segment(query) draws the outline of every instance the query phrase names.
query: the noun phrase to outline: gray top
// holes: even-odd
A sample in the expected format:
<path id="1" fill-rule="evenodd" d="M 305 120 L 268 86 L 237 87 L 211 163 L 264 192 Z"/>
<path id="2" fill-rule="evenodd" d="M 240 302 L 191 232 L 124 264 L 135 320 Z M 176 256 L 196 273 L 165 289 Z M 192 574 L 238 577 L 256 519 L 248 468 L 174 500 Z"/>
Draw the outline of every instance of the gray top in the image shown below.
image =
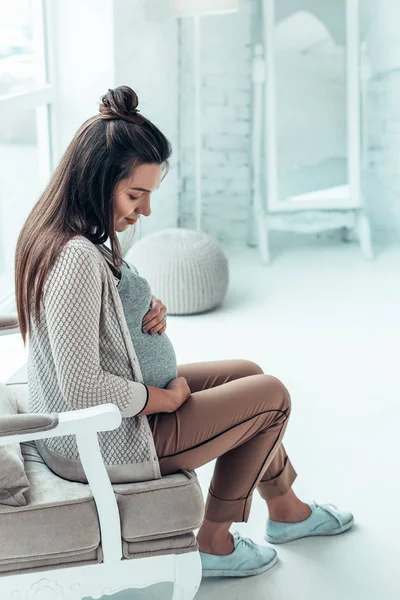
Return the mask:
<path id="1" fill-rule="evenodd" d="M 149 310 L 152 296 L 151 289 L 146 279 L 142 278 L 132 264 L 129 268 L 123 264 L 120 266 L 121 278 L 117 284 L 117 287 L 122 303 L 128 327 L 139 363 L 143 378 L 145 384 L 164 389 L 170 381 L 177 377 L 177 364 L 175 352 L 171 342 L 166 333 L 153 335 L 142 332 L 142 320 Z"/>

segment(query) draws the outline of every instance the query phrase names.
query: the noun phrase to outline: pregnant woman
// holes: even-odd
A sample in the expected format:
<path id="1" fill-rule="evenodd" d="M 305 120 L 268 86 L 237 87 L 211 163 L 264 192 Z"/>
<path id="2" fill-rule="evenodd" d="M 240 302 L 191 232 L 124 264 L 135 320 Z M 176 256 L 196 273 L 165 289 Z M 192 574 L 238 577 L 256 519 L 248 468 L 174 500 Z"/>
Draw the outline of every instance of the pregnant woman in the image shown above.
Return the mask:
<path id="1" fill-rule="evenodd" d="M 16 287 L 19 322 L 25 344 L 29 335 L 28 383 L 30 411 L 50 413 L 85 408 L 111 402 L 118 406 L 123 418 L 119 429 L 99 434 L 100 449 L 112 483 L 156 478 L 183 469 L 195 469 L 217 458 L 207 500 L 205 518 L 197 537 L 205 576 L 246 576 L 264 572 L 277 562 L 276 552 L 270 545 L 260 546 L 230 530 L 232 523 L 248 520 L 254 489 L 258 490 L 269 509 L 264 538 L 271 543 L 284 543 L 301 537 L 339 534 L 352 527 L 353 515 L 330 505 L 307 504 L 296 497 L 292 487 L 296 474 L 282 444 L 290 413 L 290 393 L 278 379 L 264 374 L 259 366 L 244 359 L 177 365 L 173 347 L 166 333 L 166 306 L 152 294 L 147 280 L 123 260 L 117 233 L 134 227 L 139 219 L 150 215 L 150 199 L 166 172 L 172 147 L 156 126 L 139 113 L 137 96 L 128 86 L 109 90 L 102 99 L 99 114 L 85 122 L 77 132 L 38 203 L 33 208 L 20 234 L 16 255 Z M 38 441 L 39 452 L 52 470 L 66 479 L 86 482 L 74 436 Z"/>

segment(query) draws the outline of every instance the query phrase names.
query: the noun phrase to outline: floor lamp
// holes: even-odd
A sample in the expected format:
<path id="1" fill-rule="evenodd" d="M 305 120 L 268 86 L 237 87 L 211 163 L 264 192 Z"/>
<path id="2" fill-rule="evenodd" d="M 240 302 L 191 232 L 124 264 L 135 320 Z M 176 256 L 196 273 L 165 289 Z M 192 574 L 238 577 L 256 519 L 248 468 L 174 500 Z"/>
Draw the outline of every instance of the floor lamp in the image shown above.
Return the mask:
<path id="1" fill-rule="evenodd" d="M 207 15 L 225 14 L 235 12 L 239 9 L 239 0 L 168 0 L 168 4 L 169 12 L 178 18 L 191 17 L 194 19 L 194 66 L 195 94 L 195 171 L 196 207 L 196 227 L 197 231 L 202 231 L 202 188 L 201 184 L 202 168 L 201 161 L 202 139 L 202 112 L 201 89 L 202 85 L 201 76 L 201 17 Z"/>

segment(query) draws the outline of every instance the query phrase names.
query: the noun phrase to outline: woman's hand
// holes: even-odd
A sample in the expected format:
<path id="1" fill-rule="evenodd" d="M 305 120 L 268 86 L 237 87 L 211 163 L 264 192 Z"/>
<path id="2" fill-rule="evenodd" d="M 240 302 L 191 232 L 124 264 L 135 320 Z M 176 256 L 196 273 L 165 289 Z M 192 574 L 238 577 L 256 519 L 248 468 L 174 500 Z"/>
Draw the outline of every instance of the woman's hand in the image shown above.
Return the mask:
<path id="1" fill-rule="evenodd" d="M 174 412 L 181 406 L 185 403 L 191 394 L 191 391 L 188 384 L 186 379 L 183 377 L 178 377 L 172 380 L 171 380 L 165 389 L 169 390 L 173 392 L 172 399 L 172 404 L 168 412 Z"/>
<path id="2" fill-rule="evenodd" d="M 159 299 L 154 296 L 152 296 L 150 308 L 146 315 L 144 317 L 142 323 L 142 329 L 143 333 L 148 333 L 152 335 L 156 333 L 160 335 L 166 331 L 166 321 L 167 309 L 163 303 Z"/>
<path id="3" fill-rule="evenodd" d="M 172 413 L 182 406 L 190 396 L 191 392 L 186 379 L 182 377 L 178 377 L 171 380 L 166 388 L 162 388 L 154 387 L 149 385 L 147 386 L 149 394 L 147 404 L 141 413 L 139 413 L 140 416 L 145 415 L 161 413 Z"/>

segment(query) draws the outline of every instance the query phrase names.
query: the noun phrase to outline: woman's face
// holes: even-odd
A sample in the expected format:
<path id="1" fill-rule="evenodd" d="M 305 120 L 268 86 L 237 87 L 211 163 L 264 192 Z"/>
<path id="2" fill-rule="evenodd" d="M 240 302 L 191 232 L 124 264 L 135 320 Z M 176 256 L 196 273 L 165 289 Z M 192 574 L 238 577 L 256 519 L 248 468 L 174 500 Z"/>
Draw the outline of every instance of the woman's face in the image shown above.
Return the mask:
<path id="1" fill-rule="evenodd" d="M 153 164 L 145 164 L 136 168 L 132 176 L 122 180 L 115 186 L 113 195 L 114 217 L 114 228 L 116 232 L 122 232 L 139 219 L 141 215 L 148 216 L 151 214 L 150 199 L 152 192 L 159 188 L 163 169 L 163 165 Z"/>

